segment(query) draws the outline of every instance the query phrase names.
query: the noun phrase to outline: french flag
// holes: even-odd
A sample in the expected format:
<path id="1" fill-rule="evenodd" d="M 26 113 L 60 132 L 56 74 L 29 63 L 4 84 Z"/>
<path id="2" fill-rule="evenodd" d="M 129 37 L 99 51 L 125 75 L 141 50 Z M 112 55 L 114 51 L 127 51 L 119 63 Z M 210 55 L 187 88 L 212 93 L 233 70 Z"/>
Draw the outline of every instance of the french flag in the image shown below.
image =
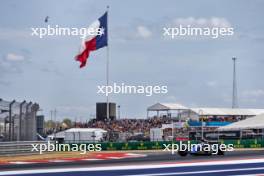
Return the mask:
<path id="1" fill-rule="evenodd" d="M 88 35 L 84 37 L 82 43 L 81 48 L 79 53 L 75 58 L 75 60 L 80 62 L 80 68 L 84 67 L 86 64 L 88 58 L 91 51 L 97 50 L 108 45 L 108 35 L 107 30 L 108 32 L 107 25 L 107 12 L 105 12 L 105 14 L 98 19 L 98 20 L 93 23 L 92 24 L 89 28 L 94 29 L 100 29 L 101 31 L 101 33 L 100 34 L 96 33 L 93 34 L 95 35 Z"/>

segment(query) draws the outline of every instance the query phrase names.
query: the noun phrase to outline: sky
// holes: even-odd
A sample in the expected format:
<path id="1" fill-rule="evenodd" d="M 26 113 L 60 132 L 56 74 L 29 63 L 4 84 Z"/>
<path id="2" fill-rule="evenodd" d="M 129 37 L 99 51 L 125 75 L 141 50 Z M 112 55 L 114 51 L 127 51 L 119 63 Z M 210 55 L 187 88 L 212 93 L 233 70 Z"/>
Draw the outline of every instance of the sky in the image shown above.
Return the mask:
<path id="1" fill-rule="evenodd" d="M 231 107 L 232 101 L 232 57 L 237 57 L 237 71 L 238 103 L 240 108 L 264 108 L 264 85 L 263 76 L 264 60 L 263 56 L 264 46 L 264 25 L 263 14 L 264 2 L 259 0 L 220 1 L 204 0 L 195 0 L 177 1 L 173 0 L 163 1 L 140 0 L 128 1 L 117 0 L 113 1 L 105 0 L 78 0 L 74 1 L 66 0 L 48 0 L 44 1 L 36 0 L 11 0 L 7 1 L 0 1 L 0 98 L 7 100 L 30 101 L 39 103 L 43 114 L 49 119 L 50 110 L 57 109 L 58 119 L 69 118 L 83 121 L 95 116 L 96 103 L 105 101 L 105 96 L 97 93 L 97 86 L 106 84 L 106 49 L 103 48 L 90 54 L 87 66 L 83 69 L 79 69 L 79 63 L 73 59 L 78 52 L 81 41 L 79 36 L 50 36 L 41 39 L 31 35 L 31 28 L 53 26 L 58 25 L 62 27 L 87 27 L 104 13 L 109 4 L 109 22 L 110 84 L 117 83 L 124 83 L 128 85 L 168 85 L 168 93 L 149 96 L 141 95 L 120 94 L 110 95 L 110 101 L 115 102 L 121 106 L 121 118 L 146 118 L 146 108 L 158 102 L 179 103 L 189 107 Z M 220 26 L 234 27 L 234 35 L 216 39 L 200 37 L 182 37 L 178 39 L 166 39 L 163 35 L 163 28 L 167 26 L 174 27 L 178 22 L 199 25 L 201 20 L 208 26 L 215 22 Z M 46 16 L 50 16 L 49 23 L 43 22 Z"/>

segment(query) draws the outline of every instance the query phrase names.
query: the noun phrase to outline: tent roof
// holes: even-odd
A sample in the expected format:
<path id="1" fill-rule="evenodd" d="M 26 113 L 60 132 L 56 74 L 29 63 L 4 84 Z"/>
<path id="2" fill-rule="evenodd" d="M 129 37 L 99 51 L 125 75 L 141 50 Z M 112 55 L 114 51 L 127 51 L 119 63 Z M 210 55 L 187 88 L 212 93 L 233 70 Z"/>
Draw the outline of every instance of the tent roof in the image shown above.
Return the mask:
<path id="1" fill-rule="evenodd" d="M 180 104 L 174 103 L 157 103 L 147 108 L 148 111 L 159 111 L 174 110 L 185 110 L 190 109 Z"/>
<path id="2" fill-rule="evenodd" d="M 95 131 L 100 132 L 108 132 L 100 128 L 70 128 L 70 129 L 63 131 L 58 132 L 55 134 L 52 134 L 47 137 L 54 138 L 56 134 L 56 139 L 57 138 L 65 138 L 65 133 L 70 132 L 97 132 Z"/>
<path id="3" fill-rule="evenodd" d="M 65 138 L 65 131 L 60 131 L 59 133 L 58 131 L 55 135 L 54 133 L 47 136 L 50 138 L 54 138 L 56 135 L 56 138 Z"/>
<path id="4" fill-rule="evenodd" d="M 66 132 L 108 132 L 100 128 L 71 128 L 65 131 Z"/>
<path id="5" fill-rule="evenodd" d="M 244 129 L 264 129 L 264 114 L 259 115 L 254 117 L 247 118 L 247 119 L 236 122 L 229 125 L 218 128 L 219 131 L 237 130 Z"/>
<path id="6" fill-rule="evenodd" d="M 234 108 L 236 109 L 228 108 L 191 108 L 191 112 L 192 111 L 200 115 L 239 115 L 250 116 L 254 116 L 259 115 L 264 113 L 264 109 L 244 109 Z"/>

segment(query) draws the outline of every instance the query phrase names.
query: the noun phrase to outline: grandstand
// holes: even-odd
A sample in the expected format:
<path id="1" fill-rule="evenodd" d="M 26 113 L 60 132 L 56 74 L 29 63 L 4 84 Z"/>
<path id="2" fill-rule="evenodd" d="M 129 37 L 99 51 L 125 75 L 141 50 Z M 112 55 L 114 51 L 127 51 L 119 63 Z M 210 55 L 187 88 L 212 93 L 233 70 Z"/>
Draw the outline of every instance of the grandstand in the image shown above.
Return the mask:
<path id="1" fill-rule="evenodd" d="M 224 126 L 229 124 L 233 122 L 235 122 L 251 117 L 262 114 L 264 113 L 264 109 L 260 109 L 230 108 L 189 108 L 178 103 L 177 104 L 171 103 L 157 103 L 147 108 L 147 114 L 149 114 L 149 111 L 155 111 L 157 112 L 156 116 L 158 117 L 160 116 L 160 112 L 165 111 L 165 115 L 164 113 L 163 116 L 167 116 L 177 120 L 175 121 L 188 121 L 189 126 L 195 126 L 193 127 L 201 126 L 203 121 L 205 126 L 214 127 Z M 173 111 L 176 111 L 175 115 L 173 116 L 172 117 Z"/>
<path id="2" fill-rule="evenodd" d="M 262 115 L 258 115 L 254 117 L 248 118 L 247 119 L 236 122 L 229 125 L 228 125 L 218 128 L 219 131 L 226 131 L 237 130 L 241 130 L 258 129 L 262 129 L 260 130 L 264 129 L 264 114 L 260 114 Z"/>
<path id="3" fill-rule="evenodd" d="M 264 113 L 264 109 L 243 109 L 221 108 L 190 108 L 182 105 L 178 103 L 157 103 L 147 108 L 147 118 L 138 119 L 105 119 L 101 120 L 95 119 L 91 119 L 90 121 L 83 123 L 74 123 L 74 125 L 68 126 L 66 129 L 61 126 L 59 131 L 66 130 L 73 127 L 78 128 L 99 128 L 107 131 L 107 136 L 103 139 L 106 141 L 148 141 L 152 137 L 150 133 L 156 131 L 162 130 L 162 135 L 159 136 L 159 140 L 170 140 L 174 138 L 188 137 L 189 132 L 198 132 L 203 130 L 206 131 L 212 131 L 219 127 L 223 126 Z M 157 112 L 153 116 L 149 116 L 151 111 Z M 54 132 L 54 130 L 49 133 L 50 134 Z"/>

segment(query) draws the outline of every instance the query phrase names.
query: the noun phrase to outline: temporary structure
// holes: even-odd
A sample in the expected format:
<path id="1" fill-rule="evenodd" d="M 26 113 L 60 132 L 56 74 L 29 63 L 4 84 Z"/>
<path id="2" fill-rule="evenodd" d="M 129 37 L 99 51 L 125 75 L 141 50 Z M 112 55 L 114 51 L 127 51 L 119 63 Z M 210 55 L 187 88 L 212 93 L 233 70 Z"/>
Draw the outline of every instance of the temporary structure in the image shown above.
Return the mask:
<path id="1" fill-rule="evenodd" d="M 264 114 L 260 114 L 262 115 L 258 115 L 253 117 L 247 118 L 247 119 L 232 123 L 232 124 L 218 128 L 219 131 L 223 131 L 236 130 L 255 129 L 264 129 Z"/>
<path id="2" fill-rule="evenodd" d="M 105 133 L 107 133 L 108 132 L 100 128 L 72 128 L 65 131 L 65 141 L 84 141 L 94 141 L 92 142 L 100 141 L 102 140 Z"/>
<path id="3" fill-rule="evenodd" d="M 60 140 L 68 142 L 97 142 L 102 140 L 104 136 L 105 132 L 106 133 L 108 132 L 100 128 L 71 128 L 69 129 L 64 131 L 58 132 L 54 134 L 48 136 L 48 140 Z"/>
<path id="4" fill-rule="evenodd" d="M 251 109 L 227 108 L 191 108 L 191 112 L 192 111 L 200 115 L 207 116 L 212 116 L 216 115 L 221 116 L 231 116 L 229 115 L 238 116 L 254 116 L 259 115 L 264 113 L 264 109 Z"/>
<path id="5" fill-rule="evenodd" d="M 182 111 L 182 110 L 186 110 L 190 109 L 180 104 L 176 103 L 157 103 L 147 108 L 147 117 L 149 116 L 149 112 L 151 111 L 155 111 L 157 112 L 157 116 L 159 116 L 159 112 L 163 111 L 167 112 L 167 115 L 169 115 L 169 112 L 172 111 L 177 111 L 178 113 Z"/>

